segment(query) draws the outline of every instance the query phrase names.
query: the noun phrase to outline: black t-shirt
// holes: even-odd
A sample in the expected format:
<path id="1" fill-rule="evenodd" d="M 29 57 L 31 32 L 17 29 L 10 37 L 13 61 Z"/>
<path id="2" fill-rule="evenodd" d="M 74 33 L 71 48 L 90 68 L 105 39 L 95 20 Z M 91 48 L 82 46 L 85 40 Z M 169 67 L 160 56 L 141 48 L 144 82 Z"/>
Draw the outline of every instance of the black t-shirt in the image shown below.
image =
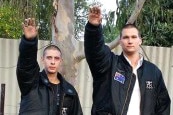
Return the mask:
<path id="1" fill-rule="evenodd" d="M 55 105 L 53 106 L 55 107 L 54 110 L 56 111 L 56 115 L 59 115 L 59 111 L 60 101 L 60 84 L 52 84 L 51 82 L 51 87 L 53 88 L 54 94 L 53 100 L 55 101 L 53 101 Z"/>

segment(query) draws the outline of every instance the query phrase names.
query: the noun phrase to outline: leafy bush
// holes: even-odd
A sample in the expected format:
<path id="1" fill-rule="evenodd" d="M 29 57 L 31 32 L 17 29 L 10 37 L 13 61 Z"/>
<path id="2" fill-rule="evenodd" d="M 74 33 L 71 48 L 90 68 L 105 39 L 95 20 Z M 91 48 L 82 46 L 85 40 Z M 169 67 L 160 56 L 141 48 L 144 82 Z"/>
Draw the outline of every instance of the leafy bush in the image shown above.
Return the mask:
<path id="1" fill-rule="evenodd" d="M 18 38 L 16 39 L 20 38 L 22 32 L 21 25 L 22 19 L 20 15 L 19 14 L 18 10 L 14 7 L 7 5 L 3 5 L 5 6 L 1 6 L 0 9 L 0 38 L 9 38 L 14 39 Z"/>

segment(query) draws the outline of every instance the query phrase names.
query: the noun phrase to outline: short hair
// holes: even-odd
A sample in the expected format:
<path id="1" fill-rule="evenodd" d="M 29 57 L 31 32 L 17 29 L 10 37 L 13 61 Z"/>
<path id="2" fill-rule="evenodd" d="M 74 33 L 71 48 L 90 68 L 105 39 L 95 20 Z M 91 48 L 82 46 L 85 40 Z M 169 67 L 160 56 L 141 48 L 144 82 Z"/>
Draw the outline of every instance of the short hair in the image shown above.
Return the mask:
<path id="1" fill-rule="evenodd" d="M 139 37 L 141 38 L 141 34 L 138 28 L 135 24 L 127 23 L 129 24 L 124 25 L 121 30 L 120 35 L 120 39 L 122 36 L 122 32 L 124 29 L 131 28 L 136 28 L 138 32 Z"/>
<path id="2" fill-rule="evenodd" d="M 60 52 L 61 56 L 62 54 L 62 53 L 59 47 L 53 44 L 49 44 L 51 45 L 48 45 L 44 48 L 43 53 L 43 58 L 45 55 L 46 50 L 54 49 Z"/>

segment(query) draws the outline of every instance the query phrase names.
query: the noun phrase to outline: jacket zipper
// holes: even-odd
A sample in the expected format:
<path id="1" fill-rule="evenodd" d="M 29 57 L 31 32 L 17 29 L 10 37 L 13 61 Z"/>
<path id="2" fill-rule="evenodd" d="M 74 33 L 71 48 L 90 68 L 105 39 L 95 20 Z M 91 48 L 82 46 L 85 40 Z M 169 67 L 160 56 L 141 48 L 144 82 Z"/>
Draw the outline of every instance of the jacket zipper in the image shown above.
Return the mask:
<path id="1" fill-rule="evenodd" d="M 65 93 L 63 93 L 61 103 L 59 110 L 60 110 L 60 115 L 64 115 L 62 113 L 62 109 L 64 101 Z"/>
<path id="2" fill-rule="evenodd" d="M 51 108 L 50 108 L 52 105 L 53 110 L 54 108 L 54 102 L 53 104 L 54 100 L 53 102 L 52 99 L 55 99 L 53 98 L 52 97 L 50 102 L 52 102 L 50 104 L 51 106 L 49 106 L 49 111 L 50 115 L 52 115 L 52 111 L 53 112 Z M 52 90 L 53 97 L 54 96 L 54 92 L 55 93 L 52 87 L 49 88 Z M 48 98 L 50 99 L 50 97 Z M 51 112 L 51 113 L 50 114 L 50 112 Z"/>
<path id="3" fill-rule="evenodd" d="M 127 100 L 129 94 L 130 86 L 132 82 L 133 73 L 132 73 L 129 85 L 127 92 L 127 93 L 123 107 L 121 113 L 121 115 L 123 115 L 123 113 Z"/>

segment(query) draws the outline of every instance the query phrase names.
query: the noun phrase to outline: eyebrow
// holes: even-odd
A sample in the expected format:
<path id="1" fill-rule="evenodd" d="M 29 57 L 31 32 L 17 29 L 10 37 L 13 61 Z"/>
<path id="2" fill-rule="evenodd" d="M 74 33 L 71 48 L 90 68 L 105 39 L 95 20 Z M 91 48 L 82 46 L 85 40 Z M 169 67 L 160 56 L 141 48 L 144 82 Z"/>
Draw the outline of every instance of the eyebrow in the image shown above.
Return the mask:
<path id="1" fill-rule="evenodd" d="M 122 38 L 134 37 L 138 37 L 138 35 L 132 35 L 130 36 L 126 35 L 121 37 L 124 37 Z"/>

